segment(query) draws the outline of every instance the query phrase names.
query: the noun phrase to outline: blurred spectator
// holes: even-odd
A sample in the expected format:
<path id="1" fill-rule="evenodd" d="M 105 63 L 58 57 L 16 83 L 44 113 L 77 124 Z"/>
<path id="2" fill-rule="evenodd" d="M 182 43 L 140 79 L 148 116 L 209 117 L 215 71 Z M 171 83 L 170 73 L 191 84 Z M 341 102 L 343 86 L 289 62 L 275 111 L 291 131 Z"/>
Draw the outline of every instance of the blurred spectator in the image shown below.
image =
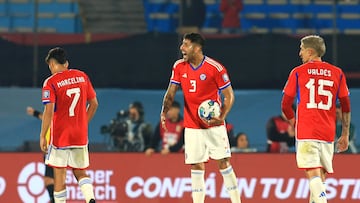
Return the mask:
<path id="1" fill-rule="evenodd" d="M 272 153 L 284 153 L 289 152 L 289 147 L 293 147 L 295 144 L 295 132 L 294 128 L 287 120 L 284 115 L 285 114 L 280 114 L 282 115 L 275 116 L 269 119 L 266 126 L 267 138 L 267 152 Z"/>
<path id="2" fill-rule="evenodd" d="M 39 111 L 34 109 L 33 107 L 29 106 L 26 108 L 26 113 L 31 116 L 35 116 L 33 117 L 40 119 L 38 120 L 42 120 L 42 112 Z"/>
<path id="3" fill-rule="evenodd" d="M 236 145 L 232 147 L 231 148 L 231 152 L 255 152 L 258 150 L 255 148 L 250 148 L 247 136 L 244 132 L 241 132 L 237 134 L 235 138 L 236 142 Z"/>
<path id="4" fill-rule="evenodd" d="M 145 150 L 146 155 L 150 155 L 160 150 L 161 154 L 168 154 L 171 152 L 183 152 L 184 138 L 184 131 L 183 118 L 180 113 L 181 105 L 175 100 L 166 115 L 166 121 L 167 131 L 161 127 L 160 120 L 156 127 L 150 143 L 150 147 Z"/>
<path id="5" fill-rule="evenodd" d="M 118 113 L 116 118 L 111 120 L 110 125 L 101 127 L 101 132 L 104 134 L 110 134 L 113 142 L 113 146 L 114 150 L 118 151 L 127 152 L 142 152 L 149 146 L 152 133 L 152 126 L 144 121 L 144 111 L 143 106 L 141 102 L 135 101 L 129 105 L 128 111 L 122 110 Z"/>
<path id="6" fill-rule="evenodd" d="M 220 7 L 220 11 L 221 11 L 223 15 L 222 26 L 222 33 L 225 34 L 235 34 L 240 33 L 240 18 L 239 14 L 243 7 L 242 2 L 241 0 L 221 0 Z"/>
<path id="7" fill-rule="evenodd" d="M 205 4 L 203 0 L 195 0 L 197 1 L 191 0 L 181 0 L 181 16 L 182 22 L 179 24 L 184 27 L 196 27 L 197 29 L 201 29 L 204 23 L 206 14 L 206 8 Z M 196 32 L 195 29 L 194 32 Z"/>
<path id="8" fill-rule="evenodd" d="M 353 123 L 350 123 L 349 141 L 349 146 L 347 151 L 344 152 L 347 153 L 357 153 L 357 149 L 355 144 L 356 134 L 355 127 Z M 341 106 L 339 102 L 337 105 L 336 103 L 336 137 L 337 139 L 340 138 L 342 130 L 342 115 Z"/>

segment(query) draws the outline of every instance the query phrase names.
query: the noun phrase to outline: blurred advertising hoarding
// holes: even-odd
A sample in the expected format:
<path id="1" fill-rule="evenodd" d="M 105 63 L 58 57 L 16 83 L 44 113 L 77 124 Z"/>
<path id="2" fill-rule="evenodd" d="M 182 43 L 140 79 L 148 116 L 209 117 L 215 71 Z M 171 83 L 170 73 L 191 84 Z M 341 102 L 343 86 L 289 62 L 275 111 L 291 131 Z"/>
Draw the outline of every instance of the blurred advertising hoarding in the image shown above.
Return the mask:
<path id="1" fill-rule="evenodd" d="M 184 164 L 183 154 L 162 155 L 158 154 L 148 157 L 143 154 L 129 153 L 90 153 L 91 165 L 87 171 L 93 180 L 95 193 L 98 203 L 178 203 L 191 202 L 191 190 L 190 167 Z M 286 202 L 299 203 L 308 202 L 308 184 L 303 172 L 296 168 L 295 154 L 269 154 L 255 153 L 253 154 L 233 154 L 231 161 L 237 175 L 242 201 L 248 203 L 259 203 L 266 202 L 277 203 Z M 0 202 L 46 203 L 49 199 L 42 178 L 45 169 L 41 153 L 0 153 L 0 159 L 4 165 L 1 169 L 0 178 Z M 335 173 L 328 175 L 326 182 L 329 202 L 360 202 L 360 177 L 359 168 L 360 156 L 336 154 L 334 158 L 334 167 Z M 210 161 L 206 166 L 206 203 L 230 202 L 229 198 L 222 182 L 222 177 L 217 168 L 216 162 Z M 68 170 L 66 179 L 68 202 L 73 203 L 83 202 L 83 197 L 71 170 Z"/>

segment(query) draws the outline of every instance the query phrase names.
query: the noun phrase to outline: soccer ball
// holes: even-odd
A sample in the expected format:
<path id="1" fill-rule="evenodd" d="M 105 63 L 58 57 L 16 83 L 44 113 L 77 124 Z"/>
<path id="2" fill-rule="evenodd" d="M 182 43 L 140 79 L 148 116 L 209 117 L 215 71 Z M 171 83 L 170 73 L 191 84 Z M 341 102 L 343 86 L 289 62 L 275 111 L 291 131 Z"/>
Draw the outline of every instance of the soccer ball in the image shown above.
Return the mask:
<path id="1" fill-rule="evenodd" d="M 208 99 L 210 100 L 206 100 L 201 103 L 198 108 L 198 113 L 199 117 L 204 119 L 209 120 L 214 117 L 216 117 L 220 115 L 220 105 L 215 101 Z"/>

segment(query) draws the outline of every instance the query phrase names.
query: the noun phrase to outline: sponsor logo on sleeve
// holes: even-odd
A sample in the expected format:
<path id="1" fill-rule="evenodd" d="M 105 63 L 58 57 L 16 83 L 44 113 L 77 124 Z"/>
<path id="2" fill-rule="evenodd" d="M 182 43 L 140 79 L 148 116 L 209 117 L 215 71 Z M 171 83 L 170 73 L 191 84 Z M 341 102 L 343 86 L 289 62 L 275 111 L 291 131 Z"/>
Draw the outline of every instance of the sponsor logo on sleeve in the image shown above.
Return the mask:
<path id="1" fill-rule="evenodd" d="M 48 90 L 44 90 L 43 93 L 43 98 L 46 99 L 50 98 L 50 91 Z"/>
<path id="2" fill-rule="evenodd" d="M 228 82 L 229 80 L 229 78 L 227 74 L 226 73 L 222 75 L 223 80 L 224 82 Z"/>

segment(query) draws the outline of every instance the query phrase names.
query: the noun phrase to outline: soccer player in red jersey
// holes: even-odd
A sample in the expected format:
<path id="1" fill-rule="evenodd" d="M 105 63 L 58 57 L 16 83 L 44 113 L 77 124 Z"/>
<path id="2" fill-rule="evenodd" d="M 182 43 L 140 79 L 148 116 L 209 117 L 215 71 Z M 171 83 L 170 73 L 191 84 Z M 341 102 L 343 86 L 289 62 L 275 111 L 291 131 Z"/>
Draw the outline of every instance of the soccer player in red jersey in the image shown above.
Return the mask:
<path id="1" fill-rule="evenodd" d="M 350 111 L 350 106 L 349 91 L 346 82 L 346 77 L 341 69 L 329 63 L 322 61 L 321 57 L 325 54 L 326 49 L 324 40 L 320 36 L 310 35 L 301 39 L 299 56 L 301 57 L 303 64 L 293 69 L 283 90 L 282 106 L 282 110 L 286 117 L 296 127 L 296 138 L 297 142 L 296 153 L 296 157 L 298 168 L 305 170 L 306 177 L 309 179 L 310 197 L 310 202 L 319 203 L 327 203 L 326 189 L 323 183 L 325 180 L 326 173 L 333 173 L 332 161 L 333 157 L 336 119 L 336 101 L 339 100 L 341 104 L 343 117 L 342 126 L 342 134 L 337 142 L 336 151 L 341 152 L 347 150 L 349 141 Z M 297 102 L 297 107 L 296 118 L 291 106 L 296 96 Z"/>
<path id="2" fill-rule="evenodd" d="M 179 87 L 181 87 L 184 97 L 185 154 L 185 163 L 191 165 L 192 197 L 194 203 L 203 203 L 205 198 L 205 183 L 204 179 L 205 163 L 211 158 L 217 161 L 221 173 L 232 203 L 239 203 L 241 202 L 235 173 L 230 163 L 231 152 L 225 124 L 225 120 L 234 102 L 234 94 L 227 71 L 223 65 L 211 58 L 203 54 L 204 39 L 199 33 L 189 33 L 184 35 L 180 49 L 183 55 L 182 59 L 176 61 L 173 66 L 171 79 L 167 90 L 164 96 L 160 118 L 162 123 L 162 127 L 166 129 L 166 114 L 174 100 L 175 94 Z M 211 99 L 218 102 L 221 106 L 221 112 L 220 116 L 211 118 L 210 120 L 203 120 L 198 115 L 198 106 L 206 99 Z M 221 92 L 223 96 L 222 101 L 220 96 Z"/>
<path id="3" fill-rule="evenodd" d="M 88 77 L 84 72 L 74 69 L 70 69 L 65 50 L 58 47 L 50 50 L 45 60 L 48 65 L 52 75 L 45 80 L 42 90 L 42 100 L 44 107 L 40 137 L 40 147 L 43 152 L 47 153 L 45 161 L 45 164 L 52 166 L 54 169 L 54 198 L 56 203 L 61 202 L 66 202 L 66 187 L 65 183 L 67 167 L 72 168 L 73 173 L 76 178 L 87 203 L 95 203 L 92 181 L 86 173 L 85 168 L 89 167 L 88 140 L 88 123 L 93 117 L 97 109 L 98 103 L 94 89 Z M 45 137 L 46 132 L 50 128 L 50 143 L 48 147 Z"/>

